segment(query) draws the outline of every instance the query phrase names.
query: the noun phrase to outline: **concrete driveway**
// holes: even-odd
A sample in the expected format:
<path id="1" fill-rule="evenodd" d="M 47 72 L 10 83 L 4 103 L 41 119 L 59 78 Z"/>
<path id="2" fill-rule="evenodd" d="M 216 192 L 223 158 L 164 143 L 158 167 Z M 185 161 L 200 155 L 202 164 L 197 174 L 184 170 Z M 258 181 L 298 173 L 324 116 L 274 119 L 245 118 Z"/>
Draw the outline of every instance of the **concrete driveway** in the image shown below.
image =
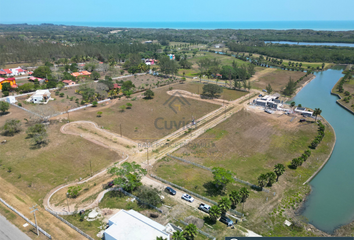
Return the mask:
<path id="1" fill-rule="evenodd" d="M 28 236 L 11 223 L 7 220 L 4 216 L 0 215 L 0 240 L 32 240 Z"/>

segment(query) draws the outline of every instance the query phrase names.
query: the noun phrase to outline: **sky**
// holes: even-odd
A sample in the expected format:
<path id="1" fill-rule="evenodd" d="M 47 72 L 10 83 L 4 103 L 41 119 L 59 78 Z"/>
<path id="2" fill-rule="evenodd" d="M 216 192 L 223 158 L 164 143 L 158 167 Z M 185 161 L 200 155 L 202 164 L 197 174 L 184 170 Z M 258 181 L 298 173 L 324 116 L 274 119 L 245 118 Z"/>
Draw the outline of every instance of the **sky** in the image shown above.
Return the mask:
<path id="1" fill-rule="evenodd" d="M 154 0 L 150 1 L 144 0 L 64 0 L 57 1 L 39 0 L 23 0 L 9 1 L 3 0 L 1 6 L 2 9 L 13 9 L 1 12 L 0 19 L 0 23 L 30 23 L 101 22 L 202 22 L 225 21 L 311 21 L 354 20 L 354 13 L 353 15 L 354 4 L 354 0 L 297 0 L 293 1 L 279 0 L 180 0 L 176 1 L 162 0 Z"/>

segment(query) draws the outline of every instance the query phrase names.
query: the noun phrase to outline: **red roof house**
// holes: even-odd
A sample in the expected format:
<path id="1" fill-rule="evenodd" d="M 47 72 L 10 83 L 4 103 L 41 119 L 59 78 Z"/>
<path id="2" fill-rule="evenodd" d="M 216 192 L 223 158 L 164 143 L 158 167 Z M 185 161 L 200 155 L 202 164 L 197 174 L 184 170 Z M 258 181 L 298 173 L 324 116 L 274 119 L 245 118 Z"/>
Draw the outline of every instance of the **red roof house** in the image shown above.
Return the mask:
<path id="1" fill-rule="evenodd" d="M 116 82 L 113 86 L 114 89 L 120 89 L 122 87 L 120 86 L 119 86 Z"/>
<path id="2" fill-rule="evenodd" d="M 76 83 L 74 81 L 70 80 L 63 80 L 62 82 L 66 85 L 70 86 L 71 85 L 75 85 Z"/>

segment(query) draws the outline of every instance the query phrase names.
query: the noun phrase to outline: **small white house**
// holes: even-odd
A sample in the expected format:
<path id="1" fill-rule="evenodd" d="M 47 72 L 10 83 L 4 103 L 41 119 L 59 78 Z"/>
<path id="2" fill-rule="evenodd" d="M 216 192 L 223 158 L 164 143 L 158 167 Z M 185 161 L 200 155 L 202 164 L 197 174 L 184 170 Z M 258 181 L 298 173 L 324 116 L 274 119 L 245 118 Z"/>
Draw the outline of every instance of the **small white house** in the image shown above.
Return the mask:
<path id="1" fill-rule="evenodd" d="M 6 102 L 10 103 L 11 104 L 15 104 L 17 101 L 15 97 L 13 96 L 9 96 L 7 97 L 6 98 Z"/>
<path id="2" fill-rule="evenodd" d="M 51 94 L 49 90 L 37 90 L 34 95 L 32 95 L 28 100 L 27 98 L 27 102 L 39 103 L 43 103 L 43 102 L 47 103 L 51 98 Z"/>

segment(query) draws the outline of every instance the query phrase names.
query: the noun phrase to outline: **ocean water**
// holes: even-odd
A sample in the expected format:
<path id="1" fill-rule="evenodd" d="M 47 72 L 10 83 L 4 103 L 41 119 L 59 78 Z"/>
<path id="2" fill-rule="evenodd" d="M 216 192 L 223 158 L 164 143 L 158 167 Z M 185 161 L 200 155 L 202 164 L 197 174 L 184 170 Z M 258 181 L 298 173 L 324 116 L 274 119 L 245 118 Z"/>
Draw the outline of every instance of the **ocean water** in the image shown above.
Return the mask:
<path id="1" fill-rule="evenodd" d="M 44 22 L 46 23 L 80 26 L 97 27 L 106 27 L 139 28 L 159 28 L 182 29 L 273 29 L 277 30 L 296 29 L 328 30 L 337 31 L 343 31 L 354 30 L 354 21 L 263 21 L 225 22 L 67 22 L 64 21 L 60 22 Z M 42 22 L 26 22 L 29 24 L 41 24 Z M 15 22 L 0 22 L 3 23 L 17 23 Z"/>

